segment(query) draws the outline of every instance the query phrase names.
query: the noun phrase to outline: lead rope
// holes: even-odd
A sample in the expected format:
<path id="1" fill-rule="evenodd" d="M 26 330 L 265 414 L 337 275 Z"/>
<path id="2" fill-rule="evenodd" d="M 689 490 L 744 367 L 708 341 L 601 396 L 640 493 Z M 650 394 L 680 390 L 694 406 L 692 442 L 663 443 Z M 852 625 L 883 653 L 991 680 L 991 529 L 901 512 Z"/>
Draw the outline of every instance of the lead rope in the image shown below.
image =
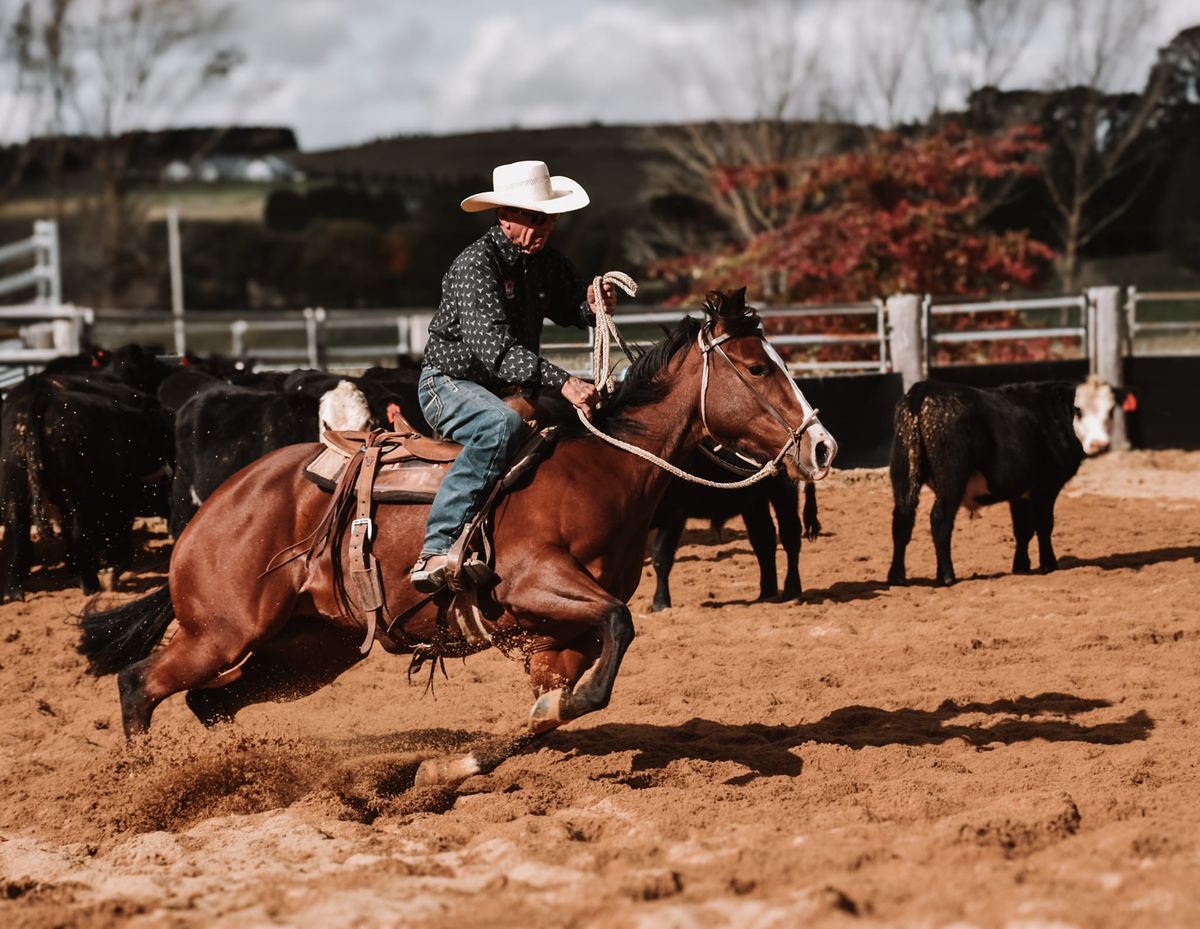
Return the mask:
<path id="1" fill-rule="evenodd" d="M 637 285 L 629 275 L 618 271 L 610 271 L 593 279 L 593 303 L 591 307 L 596 317 L 595 338 L 593 349 L 593 382 L 598 386 L 603 383 L 606 392 L 611 393 L 615 385 L 609 365 L 611 340 L 615 339 L 628 358 L 633 361 L 632 353 L 603 301 L 602 285 L 606 282 L 614 283 L 631 296 L 636 295 Z M 598 429 L 582 411 L 577 409 L 577 417 L 591 433 L 608 444 L 648 461 L 680 479 L 711 488 L 734 490 L 751 486 L 776 473 L 782 460 L 795 442 L 794 436 L 780 451 L 772 461 L 765 464 L 748 478 L 734 482 L 722 482 L 705 479 L 691 474 L 646 450 L 608 435 Z M 796 432 L 796 436 L 802 434 L 817 416 L 815 409 Z M 715 455 L 709 454 L 716 461 L 721 462 Z M 708 362 L 706 354 L 705 367 L 706 375 Z"/>

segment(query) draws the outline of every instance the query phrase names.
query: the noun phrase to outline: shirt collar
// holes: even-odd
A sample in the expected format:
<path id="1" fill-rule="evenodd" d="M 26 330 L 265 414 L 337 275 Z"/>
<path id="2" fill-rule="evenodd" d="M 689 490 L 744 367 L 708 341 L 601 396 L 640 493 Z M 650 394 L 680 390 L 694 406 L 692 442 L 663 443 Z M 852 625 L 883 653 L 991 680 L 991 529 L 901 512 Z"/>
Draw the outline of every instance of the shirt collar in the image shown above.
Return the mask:
<path id="1" fill-rule="evenodd" d="M 489 228 L 487 235 L 496 248 L 503 261 L 508 265 L 514 265 L 520 263 L 527 257 L 508 238 L 499 226 L 495 225 Z"/>

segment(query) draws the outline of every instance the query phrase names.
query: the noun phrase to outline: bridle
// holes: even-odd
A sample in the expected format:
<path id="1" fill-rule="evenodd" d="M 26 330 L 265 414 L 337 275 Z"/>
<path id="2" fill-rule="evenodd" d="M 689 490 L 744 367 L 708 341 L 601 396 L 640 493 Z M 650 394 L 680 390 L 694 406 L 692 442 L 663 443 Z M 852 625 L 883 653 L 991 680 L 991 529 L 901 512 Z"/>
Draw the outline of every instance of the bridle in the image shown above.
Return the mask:
<path id="1" fill-rule="evenodd" d="M 815 407 L 805 417 L 798 427 L 793 428 L 782 414 L 752 383 L 722 348 L 722 344 L 737 337 L 727 332 L 714 338 L 711 321 L 704 324 L 697 336 L 697 346 L 702 355 L 703 363 L 699 403 L 701 423 L 705 436 L 714 443 L 711 448 L 701 445 L 701 450 L 713 460 L 730 470 L 742 470 L 724 460 L 717 454 L 725 445 L 710 428 L 707 419 L 707 394 L 710 375 L 710 359 L 714 353 L 725 361 L 763 410 L 778 422 L 786 431 L 788 438 L 770 463 L 764 464 L 743 454 L 732 447 L 727 449 L 740 459 L 757 468 L 771 468 L 772 472 L 777 471 L 782 460 L 790 451 L 799 467 L 798 446 L 803 435 L 817 420 L 819 411 Z M 765 335 L 760 325 L 756 331 L 759 339 L 765 342 Z"/>
<path id="2" fill-rule="evenodd" d="M 790 451 L 799 468 L 798 444 L 802 436 L 817 421 L 818 409 L 812 409 L 797 428 L 792 428 L 785 418 L 760 392 L 741 371 L 721 346 L 724 342 L 741 337 L 728 333 L 713 337 L 712 324 L 711 320 L 702 326 L 697 337 L 697 347 L 703 359 L 703 367 L 699 401 L 701 421 L 705 436 L 715 444 L 711 450 L 701 442 L 699 449 L 727 470 L 745 474 L 747 470 L 731 463 L 717 454 L 723 447 L 723 443 L 711 430 L 707 421 L 707 393 L 710 376 L 710 357 L 714 352 L 723 358 L 765 411 L 784 427 L 789 436 L 771 462 L 761 463 L 731 448 L 729 452 L 758 469 L 743 480 L 731 482 L 712 481 L 689 473 L 646 450 L 608 435 L 597 428 L 582 410 L 577 410 L 577 417 L 589 432 L 607 443 L 652 463 L 676 477 L 689 482 L 718 489 L 738 489 L 750 486 L 777 473 L 784 458 Z M 597 318 L 596 335 L 607 339 L 610 317 L 602 306 L 602 300 L 597 300 L 598 306 L 592 306 Z M 608 376 L 607 368 L 597 365 L 594 374 L 596 383 L 601 385 Z M 595 293 L 599 294 L 603 278 L 597 277 L 594 283 Z M 762 328 L 756 330 L 759 339 L 766 343 Z"/>

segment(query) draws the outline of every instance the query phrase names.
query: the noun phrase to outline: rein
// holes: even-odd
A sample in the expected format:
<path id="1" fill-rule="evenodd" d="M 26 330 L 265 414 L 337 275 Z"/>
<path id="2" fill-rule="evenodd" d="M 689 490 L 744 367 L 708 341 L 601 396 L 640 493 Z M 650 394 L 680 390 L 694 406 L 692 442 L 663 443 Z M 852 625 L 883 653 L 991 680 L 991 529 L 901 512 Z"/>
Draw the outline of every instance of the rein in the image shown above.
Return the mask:
<path id="1" fill-rule="evenodd" d="M 685 481 L 712 488 L 734 490 L 750 486 L 777 473 L 781 462 L 816 420 L 819 411 L 814 408 L 794 430 L 775 407 L 760 394 L 720 346 L 732 337 L 729 332 L 715 339 L 710 334 L 710 323 L 705 323 L 697 337 L 697 345 L 704 360 L 700 397 L 700 416 L 705 435 L 717 444 L 710 450 L 702 444 L 700 448 L 708 457 L 728 470 L 745 473 L 749 470 L 733 465 L 714 454 L 724 446 L 708 427 L 706 412 L 706 400 L 709 378 L 709 358 L 714 351 L 728 364 L 764 410 L 779 422 L 788 433 L 789 438 L 771 461 L 761 464 L 731 449 L 736 456 L 759 469 L 745 479 L 732 482 L 712 481 L 687 472 L 651 452 L 608 435 L 596 427 L 582 410 L 576 409 L 578 418 L 588 431 L 608 444 L 641 458 Z M 614 338 L 632 362 L 632 354 L 603 301 L 601 286 L 606 280 L 616 283 L 631 296 L 636 293 L 636 284 L 623 272 L 609 272 L 594 279 L 593 288 L 595 303 L 592 308 L 596 316 L 596 335 L 593 353 L 593 382 L 611 392 L 613 380 L 609 366 L 610 340 Z"/>

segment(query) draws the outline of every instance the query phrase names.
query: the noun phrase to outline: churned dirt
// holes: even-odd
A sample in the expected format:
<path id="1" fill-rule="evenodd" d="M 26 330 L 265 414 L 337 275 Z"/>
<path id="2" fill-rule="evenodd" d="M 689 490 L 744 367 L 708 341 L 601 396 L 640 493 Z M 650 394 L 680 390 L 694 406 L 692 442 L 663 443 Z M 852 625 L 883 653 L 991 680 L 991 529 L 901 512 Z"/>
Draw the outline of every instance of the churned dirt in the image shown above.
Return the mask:
<path id="1" fill-rule="evenodd" d="M 205 732 L 176 697 L 159 709 L 153 736 L 132 750 L 121 739 L 115 682 L 86 676 L 67 617 L 84 603 L 59 568 L 40 573 L 27 602 L 0 607 L 0 924 L 6 927 L 395 926 L 751 927 L 874 926 L 1034 929 L 1200 925 L 1200 453 L 1117 454 L 1088 464 L 1059 501 L 1056 539 L 1062 569 L 1049 576 L 1010 577 L 1011 537 L 1006 507 L 959 520 L 954 542 L 959 585 L 935 590 L 925 500 L 908 564 L 913 586 L 891 590 L 882 583 L 890 555 L 890 492 L 884 471 L 836 473 L 820 489 L 823 536 L 802 555 L 804 602 L 755 604 L 756 566 L 738 523 L 717 542 L 703 523 L 690 526 L 673 579 L 674 610 L 650 615 L 650 575 L 633 601 L 638 631 L 610 706 L 455 790 L 412 788 L 419 759 L 519 727 L 531 702 L 520 665 L 493 653 L 451 663 L 431 696 L 406 681 L 406 661 L 377 652 L 331 687 L 302 701 L 250 709 L 236 724 Z M 166 561 L 162 538 L 147 532 L 135 590 L 154 587 Z"/>

